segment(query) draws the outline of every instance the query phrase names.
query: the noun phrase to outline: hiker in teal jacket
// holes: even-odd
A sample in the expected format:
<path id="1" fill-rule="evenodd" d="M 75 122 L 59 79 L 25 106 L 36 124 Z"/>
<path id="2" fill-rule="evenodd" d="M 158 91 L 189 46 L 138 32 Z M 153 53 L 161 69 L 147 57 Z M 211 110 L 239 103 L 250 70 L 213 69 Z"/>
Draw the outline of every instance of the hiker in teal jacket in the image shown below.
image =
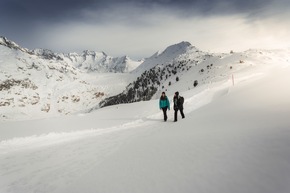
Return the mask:
<path id="1" fill-rule="evenodd" d="M 162 94 L 159 101 L 159 107 L 163 112 L 164 117 L 164 121 L 167 121 L 167 109 L 170 110 L 170 104 L 168 98 L 165 93 L 166 92 L 162 92 Z"/>

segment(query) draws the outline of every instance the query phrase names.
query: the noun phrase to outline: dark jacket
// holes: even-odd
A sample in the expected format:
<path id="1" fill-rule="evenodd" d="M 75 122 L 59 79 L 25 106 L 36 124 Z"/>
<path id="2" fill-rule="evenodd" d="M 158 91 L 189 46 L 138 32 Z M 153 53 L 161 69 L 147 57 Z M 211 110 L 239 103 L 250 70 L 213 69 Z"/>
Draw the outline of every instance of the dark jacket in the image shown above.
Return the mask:
<path id="1" fill-rule="evenodd" d="M 183 104 L 181 102 L 180 97 L 181 96 L 178 95 L 174 96 L 173 100 L 174 104 L 173 108 L 175 109 L 173 110 L 183 110 Z"/>

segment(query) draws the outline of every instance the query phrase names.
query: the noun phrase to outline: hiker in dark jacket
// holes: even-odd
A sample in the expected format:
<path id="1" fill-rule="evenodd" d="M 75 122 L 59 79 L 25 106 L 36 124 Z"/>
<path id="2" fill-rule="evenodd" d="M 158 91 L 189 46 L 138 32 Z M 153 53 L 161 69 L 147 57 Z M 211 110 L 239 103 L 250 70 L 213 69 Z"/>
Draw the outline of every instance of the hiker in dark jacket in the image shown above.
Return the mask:
<path id="1" fill-rule="evenodd" d="M 178 121 L 177 120 L 177 116 L 178 110 L 179 110 L 182 117 L 183 118 L 185 118 L 183 111 L 183 97 L 181 97 L 179 96 L 179 92 L 175 92 L 174 98 L 173 99 L 174 105 L 173 107 L 175 112 L 174 113 L 174 122 Z"/>
<path id="2" fill-rule="evenodd" d="M 162 92 L 162 94 L 159 101 L 159 107 L 163 112 L 164 117 L 164 121 L 167 121 L 167 109 L 170 110 L 170 104 L 168 98 L 165 93 L 166 92 Z"/>

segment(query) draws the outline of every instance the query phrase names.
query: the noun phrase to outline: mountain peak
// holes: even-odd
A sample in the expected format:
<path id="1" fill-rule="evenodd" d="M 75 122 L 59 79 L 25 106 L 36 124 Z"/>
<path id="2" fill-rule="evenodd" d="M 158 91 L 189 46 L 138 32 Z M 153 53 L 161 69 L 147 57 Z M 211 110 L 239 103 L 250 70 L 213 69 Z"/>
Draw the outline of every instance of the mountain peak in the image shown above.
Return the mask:
<path id="1" fill-rule="evenodd" d="M 189 50 L 192 49 L 198 50 L 197 48 L 191 45 L 192 44 L 186 41 L 182 41 L 182 42 L 175 44 L 172 45 L 167 47 L 164 51 L 159 51 L 155 53 L 152 57 L 156 57 L 154 58 L 161 56 L 169 57 L 173 55 L 177 56 L 185 53 Z"/>
<path id="2" fill-rule="evenodd" d="M 181 55 L 185 54 L 190 51 L 190 52 L 194 51 L 194 52 L 198 50 L 196 47 L 192 46 L 189 42 L 185 41 L 182 41 L 182 42 L 169 46 L 163 51 L 161 51 L 157 52 L 143 62 L 134 72 L 138 73 L 142 73 L 142 72 L 151 68 L 157 65 L 158 64 L 165 64 L 171 62 L 175 59 Z"/>
<path id="3" fill-rule="evenodd" d="M 0 36 L 0 45 L 2 45 L 8 47 L 8 48 L 18 50 L 29 53 L 30 55 L 31 53 L 32 52 L 28 50 L 28 49 L 20 47 L 19 45 L 3 36 Z"/>
<path id="4" fill-rule="evenodd" d="M 8 40 L 6 37 L 2 36 L 0 36 L 0 44 L 2 45 L 6 45 L 6 46 L 10 43 L 8 42 L 12 42 L 13 41 Z M 17 44 L 15 43 L 13 42 L 14 44 Z"/>
<path id="5" fill-rule="evenodd" d="M 177 45 L 181 47 L 187 47 L 192 46 L 190 42 L 184 41 L 181 42 L 174 45 Z"/>
<path id="6" fill-rule="evenodd" d="M 179 52 L 185 52 L 189 47 L 193 47 L 192 46 L 189 42 L 183 41 L 182 42 L 172 45 L 166 48 L 162 53 L 166 53 L 167 52 L 171 53 L 174 52 L 172 53 Z"/>

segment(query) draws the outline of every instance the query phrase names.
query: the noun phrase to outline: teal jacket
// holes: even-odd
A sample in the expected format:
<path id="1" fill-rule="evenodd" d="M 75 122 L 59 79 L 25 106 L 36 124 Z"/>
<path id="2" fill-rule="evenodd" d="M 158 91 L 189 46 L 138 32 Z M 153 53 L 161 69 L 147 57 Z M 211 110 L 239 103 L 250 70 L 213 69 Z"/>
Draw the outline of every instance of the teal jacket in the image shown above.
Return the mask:
<path id="1" fill-rule="evenodd" d="M 163 99 L 162 96 L 159 101 L 159 108 L 161 109 L 162 108 L 166 108 L 167 107 L 170 111 L 170 104 L 168 99 L 166 95 Z"/>

